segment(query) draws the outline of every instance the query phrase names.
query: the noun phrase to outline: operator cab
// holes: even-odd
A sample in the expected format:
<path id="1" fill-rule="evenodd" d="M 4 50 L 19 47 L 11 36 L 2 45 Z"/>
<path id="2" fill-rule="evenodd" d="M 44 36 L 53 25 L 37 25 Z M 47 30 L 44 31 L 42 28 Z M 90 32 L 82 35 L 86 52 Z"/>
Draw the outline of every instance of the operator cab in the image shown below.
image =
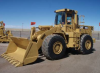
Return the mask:
<path id="1" fill-rule="evenodd" d="M 77 11 L 75 10 L 65 9 L 62 9 L 54 11 L 56 12 L 55 21 L 55 25 L 59 25 L 59 24 L 63 26 L 64 27 L 68 26 L 72 29 L 75 29 L 78 24 L 78 22 Z"/>

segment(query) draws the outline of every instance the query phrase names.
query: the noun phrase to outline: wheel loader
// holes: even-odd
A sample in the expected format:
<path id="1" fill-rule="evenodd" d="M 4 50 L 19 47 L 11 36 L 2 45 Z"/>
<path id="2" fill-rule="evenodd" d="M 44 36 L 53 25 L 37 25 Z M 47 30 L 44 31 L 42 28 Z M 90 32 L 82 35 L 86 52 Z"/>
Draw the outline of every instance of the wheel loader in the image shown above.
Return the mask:
<path id="1" fill-rule="evenodd" d="M 30 40 L 26 39 L 28 38 L 11 37 L 11 40 L 9 44 L 6 52 L 0 56 L 8 60 L 12 65 L 16 66 L 16 67 L 25 65 L 36 61 L 38 57 L 39 53 L 40 48 L 41 49 L 43 54 L 46 58 L 51 60 L 55 60 L 63 58 L 64 55 L 67 54 L 66 51 L 68 48 L 75 48 L 75 50 L 79 50 L 81 53 L 86 54 L 87 54 L 91 52 L 93 47 L 93 43 L 95 43 L 95 39 L 93 37 L 92 39 L 92 34 L 93 26 L 89 26 L 81 25 L 78 24 L 78 17 L 77 13 L 79 13 L 75 10 L 65 9 L 55 10 L 56 15 L 55 16 L 55 25 L 53 26 L 38 26 L 39 31 L 36 31 L 36 27 L 32 27 L 31 30 Z"/>
<path id="2" fill-rule="evenodd" d="M 0 23 L 0 43 L 5 42 L 9 42 L 10 40 L 10 36 L 12 36 L 11 31 L 7 30 L 9 31 L 5 31 L 5 25 L 2 20 Z"/>

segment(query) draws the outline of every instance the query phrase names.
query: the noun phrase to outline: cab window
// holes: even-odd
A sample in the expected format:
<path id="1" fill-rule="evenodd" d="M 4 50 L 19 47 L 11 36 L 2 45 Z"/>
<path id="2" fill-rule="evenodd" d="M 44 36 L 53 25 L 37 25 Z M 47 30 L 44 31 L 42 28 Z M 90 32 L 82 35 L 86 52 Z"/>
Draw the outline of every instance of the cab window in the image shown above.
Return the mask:
<path id="1" fill-rule="evenodd" d="M 72 23 L 72 15 L 71 14 L 67 14 L 67 24 L 71 25 Z"/>
<path id="2" fill-rule="evenodd" d="M 56 12 L 55 23 L 56 25 L 61 24 L 65 24 L 65 12 L 58 12 L 57 14 Z"/>

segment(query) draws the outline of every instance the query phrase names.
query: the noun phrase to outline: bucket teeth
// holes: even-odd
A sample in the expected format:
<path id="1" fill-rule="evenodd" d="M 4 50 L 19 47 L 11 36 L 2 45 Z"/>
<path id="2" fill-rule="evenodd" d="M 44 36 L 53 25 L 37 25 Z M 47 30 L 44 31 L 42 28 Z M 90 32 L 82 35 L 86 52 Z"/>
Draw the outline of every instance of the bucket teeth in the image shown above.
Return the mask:
<path id="1" fill-rule="evenodd" d="M 0 56 L 3 57 L 5 55 L 3 54 Z"/>
<path id="2" fill-rule="evenodd" d="M 15 67 L 23 66 L 22 63 L 18 62 L 20 63 L 15 64 Z"/>
<path id="3" fill-rule="evenodd" d="M 10 58 L 8 57 L 4 58 L 7 60 Z"/>
<path id="4" fill-rule="evenodd" d="M 4 55 L 4 59 L 5 58 L 8 56 Z"/>
<path id="5" fill-rule="evenodd" d="M 17 62 L 13 62 L 12 65 L 18 64 L 17 63 Z"/>
<path id="6" fill-rule="evenodd" d="M 17 67 L 21 64 L 19 63 L 18 63 L 14 66 Z"/>
<path id="7" fill-rule="evenodd" d="M 13 63 L 14 61 L 15 60 L 10 60 L 9 63 Z"/>
<path id="8" fill-rule="evenodd" d="M 20 62 L 7 55 L 6 54 L 2 54 L 1 57 L 2 57 L 9 61 L 9 63 L 12 63 L 10 64 L 15 65 L 15 67 L 23 66 L 24 65 Z"/>
<path id="9" fill-rule="evenodd" d="M 9 58 L 6 60 L 10 61 L 13 59 Z"/>

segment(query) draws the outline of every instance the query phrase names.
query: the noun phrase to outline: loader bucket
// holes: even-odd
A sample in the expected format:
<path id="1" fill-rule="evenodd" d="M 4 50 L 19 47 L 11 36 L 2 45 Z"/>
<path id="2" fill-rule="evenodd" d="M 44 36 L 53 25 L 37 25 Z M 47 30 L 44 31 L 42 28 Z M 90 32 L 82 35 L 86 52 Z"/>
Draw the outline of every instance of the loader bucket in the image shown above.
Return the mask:
<path id="1" fill-rule="evenodd" d="M 11 65 L 15 65 L 17 67 L 18 66 L 22 66 L 30 63 L 36 61 L 36 60 L 38 56 L 38 51 L 36 42 L 32 42 L 32 41 L 25 38 L 21 38 L 11 37 L 11 40 L 8 46 L 7 51 L 3 54 L 0 56 L 6 59 L 11 63 L 13 64 Z"/>

